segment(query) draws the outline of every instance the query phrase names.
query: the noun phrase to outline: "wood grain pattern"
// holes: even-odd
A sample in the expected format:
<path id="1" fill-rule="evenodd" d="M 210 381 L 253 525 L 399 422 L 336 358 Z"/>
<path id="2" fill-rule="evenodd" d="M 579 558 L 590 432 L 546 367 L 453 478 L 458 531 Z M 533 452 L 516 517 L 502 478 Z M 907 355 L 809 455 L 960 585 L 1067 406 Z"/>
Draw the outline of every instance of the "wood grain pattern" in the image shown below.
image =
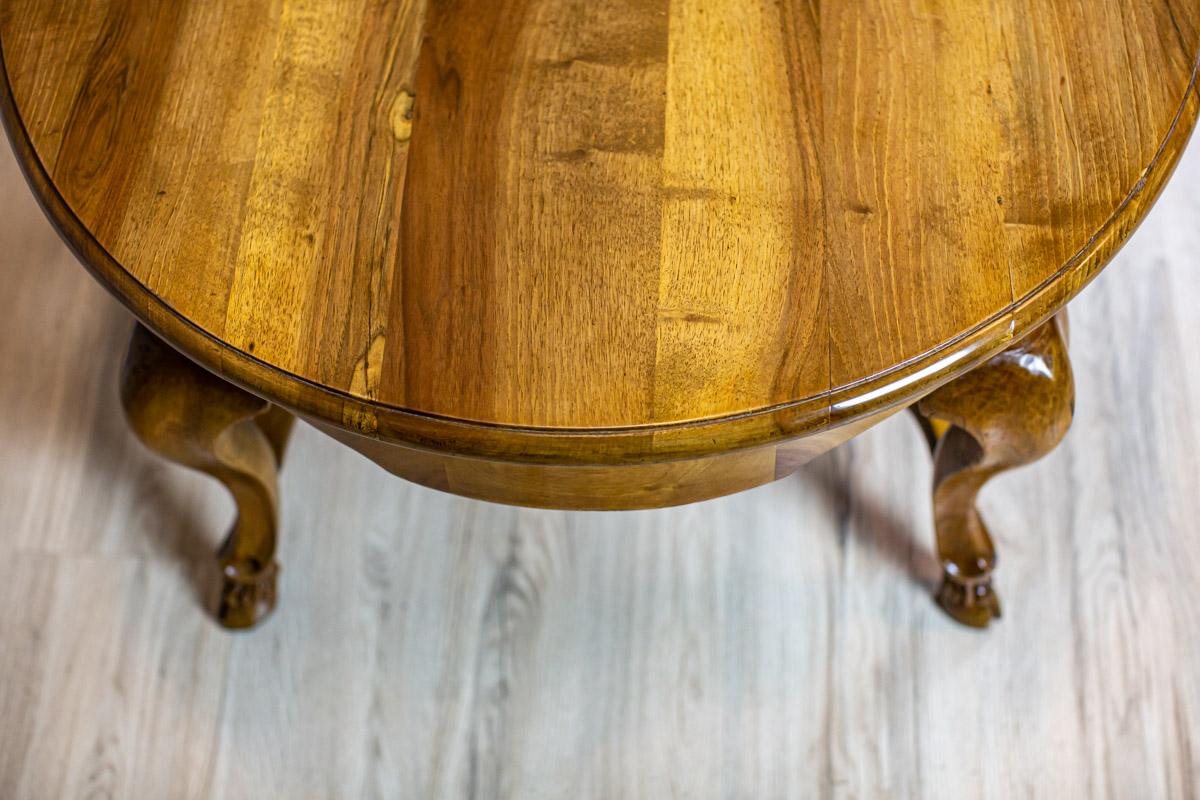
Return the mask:
<path id="1" fill-rule="evenodd" d="M 784 481 L 706 504 L 647 512 L 587 514 L 516 509 L 465 500 L 398 481 L 306 425 L 298 426 L 281 480 L 285 605 L 253 636 L 228 636 L 197 611 L 191 592 L 233 511 L 219 484 L 146 453 L 123 425 L 114 381 L 131 325 L 127 314 L 82 273 L 38 210 L 7 152 L 0 156 L 0 558 L 0 798 L 22 800 L 73 797 L 215 800 L 483 797 L 768 798 L 1193 798 L 1200 786 L 1200 611 L 1189 588 L 1200 583 L 1196 477 L 1200 472 L 1200 351 L 1197 347 L 1200 149 L 1191 147 L 1157 207 L 1110 268 L 1072 306 L 1072 353 L 1080 402 L 1071 436 L 1045 460 L 990 482 L 979 503 L 1002 548 L 1006 622 L 982 636 L 947 621 L 913 581 L 932 591 L 939 576 L 929 503 L 928 455 L 911 419 L 891 419 Z"/>
<path id="2" fill-rule="evenodd" d="M 182 2 L 146 11 L 130 0 L 11 0 L 0 8 L 3 113 L 34 188 L 82 259 L 154 330 L 221 375 L 283 405 L 340 428 L 413 447 L 478 458 L 584 466 L 695 458 L 789 439 L 906 404 L 1000 350 L 1048 317 L 1099 271 L 1144 215 L 1168 176 L 1200 109 L 1194 88 L 1200 45 L 1200 4 L 1194 0 L 1046 0 L 968 5 L 895 0 L 845 2 L 657 0 L 406 0 L 392 3 Z"/>

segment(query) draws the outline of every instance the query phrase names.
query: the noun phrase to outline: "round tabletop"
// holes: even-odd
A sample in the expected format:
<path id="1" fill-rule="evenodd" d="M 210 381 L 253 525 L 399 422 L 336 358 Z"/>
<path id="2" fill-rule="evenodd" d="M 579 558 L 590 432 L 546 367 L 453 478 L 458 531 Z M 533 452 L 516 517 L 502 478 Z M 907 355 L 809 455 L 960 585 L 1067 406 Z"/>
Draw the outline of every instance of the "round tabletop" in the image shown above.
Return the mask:
<path id="1" fill-rule="evenodd" d="M 3 115 L 30 180 L 53 219 L 89 267 L 158 333 L 214 371 L 316 420 L 386 439 L 470 454 L 580 463 L 639 461 L 703 454 L 820 431 L 910 401 L 1010 344 L 1064 304 L 1102 267 L 1139 221 L 1170 173 L 1200 110 L 1194 86 L 1200 49 L 1200 0 L 996 0 L 987 4 L 886 0 L 816 3 L 805 0 L 422 0 L 329 3 L 95 0 L 7 0 L 0 9 Z"/>

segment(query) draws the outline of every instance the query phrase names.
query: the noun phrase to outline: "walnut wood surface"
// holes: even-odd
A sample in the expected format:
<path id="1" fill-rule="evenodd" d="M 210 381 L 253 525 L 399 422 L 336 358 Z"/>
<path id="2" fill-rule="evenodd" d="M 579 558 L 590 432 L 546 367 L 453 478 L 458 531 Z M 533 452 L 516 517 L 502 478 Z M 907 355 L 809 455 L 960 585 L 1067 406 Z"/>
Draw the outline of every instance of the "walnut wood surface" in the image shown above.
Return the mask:
<path id="1" fill-rule="evenodd" d="M 92 0 L 9 0 L 0 7 L 4 115 L 33 187 L 86 263 L 157 332 L 221 375 L 327 424 L 418 447 L 486 458 L 562 464 L 637 463 L 704 456 L 806 434 L 909 401 L 1002 349 L 1055 311 L 1100 269 L 1141 218 L 1172 168 L 1198 112 L 1194 84 L 1200 37 L 1198 0 L 995 0 L 985 3 L 644 0 L 449 0 L 333 3 Z"/>
<path id="2" fill-rule="evenodd" d="M 230 628 L 249 628 L 264 618 L 275 607 L 278 566 L 275 557 L 278 520 L 278 471 L 295 417 L 225 382 L 190 361 L 139 325 L 131 340 L 121 376 L 121 400 L 132 429 L 146 446 L 165 458 L 214 476 L 227 487 L 237 505 L 237 518 L 218 555 L 223 583 L 216 615 L 221 624 Z"/>

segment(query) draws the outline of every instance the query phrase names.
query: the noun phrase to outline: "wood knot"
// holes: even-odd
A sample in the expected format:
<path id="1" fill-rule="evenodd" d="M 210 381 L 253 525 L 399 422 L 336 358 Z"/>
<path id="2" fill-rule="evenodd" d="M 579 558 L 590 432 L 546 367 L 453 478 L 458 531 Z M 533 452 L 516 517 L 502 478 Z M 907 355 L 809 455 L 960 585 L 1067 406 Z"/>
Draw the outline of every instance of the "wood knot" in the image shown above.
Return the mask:
<path id="1" fill-rule="evenodd" d="M 401 90 L 394 99 L 389 110 L 389 123 L 394 137 L 401 142 L 407 142 L 411 136 L 413 121 L 414 95 L 406 90 Z"/>

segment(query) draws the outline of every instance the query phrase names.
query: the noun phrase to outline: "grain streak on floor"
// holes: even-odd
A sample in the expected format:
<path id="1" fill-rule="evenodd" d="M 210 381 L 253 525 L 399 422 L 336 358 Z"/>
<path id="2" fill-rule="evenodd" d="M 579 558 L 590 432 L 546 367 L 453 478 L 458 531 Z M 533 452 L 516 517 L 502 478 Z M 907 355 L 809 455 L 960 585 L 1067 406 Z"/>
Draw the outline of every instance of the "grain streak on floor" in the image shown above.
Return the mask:
<path id="1" fill-rule="evenodd" d="M 123 429 L 113 379 L 131 322 L 73 261 L 39 214 L 5 148 L 0 172 L 0 564 L 0 798 L 761 798 L 984 797 L 1195 798 L 1200 784 L 1200 536 L 1200 458 L 1200 145 L 1194 143 L 1162 201 L 1113 267 L 1072 306 L 1073 353 L 1079 390 L 1078 418 L 1066 445 L 1038 465 L 995 481 L 981 504 L 999 538 L 1005 619 L 985 635 L 950 625 L 927 598 L 938 571 L 931 557 L 928 460 L 912 421 L 901 415 L 780 483 L 706 504 L 656 512 L 592 514 L 519 510 L 468 501 L 405 484 L 308 428 L 298 430 L 283 478 L 282 608 L 264 628 L 249 635 L 225 635 L 197 610 L 213 580 L 207 555 L 228 523 L 233 506 L 211 482 L 148 456 Z"/>

